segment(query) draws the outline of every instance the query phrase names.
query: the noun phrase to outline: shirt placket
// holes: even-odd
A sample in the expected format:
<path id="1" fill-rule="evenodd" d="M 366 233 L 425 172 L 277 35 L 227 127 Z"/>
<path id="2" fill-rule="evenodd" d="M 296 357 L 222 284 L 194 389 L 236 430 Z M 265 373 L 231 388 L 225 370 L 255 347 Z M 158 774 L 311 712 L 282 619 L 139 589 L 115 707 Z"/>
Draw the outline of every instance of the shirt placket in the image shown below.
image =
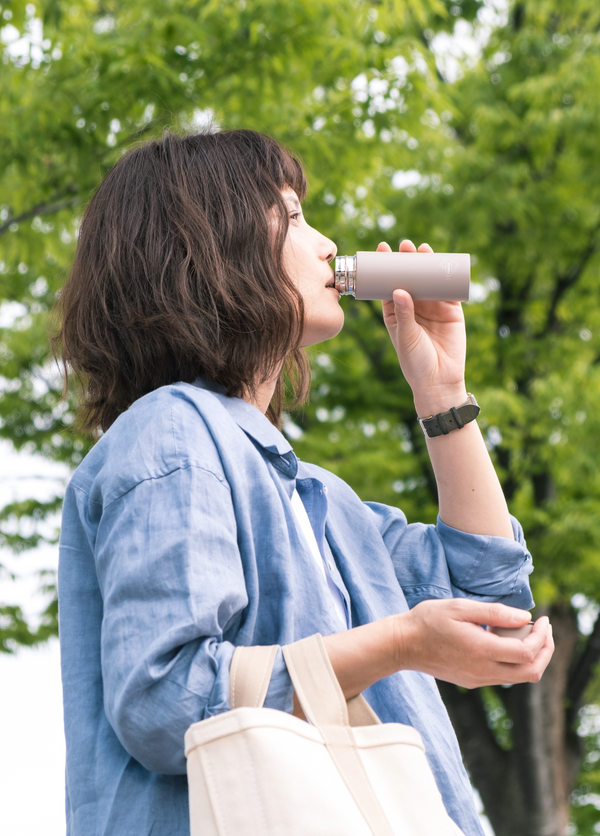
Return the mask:
<path id="1" fill-rule="evenodd" d="M 349 595 L 338 569 L 331 551 L 325 537 L 325 527 L 328 510 L 327 487 L 316 478 L 296 479 L 296 488 L 305 507 L 323 562 L 328 577 L 340 594 L 344 603 L 347 629 L 351 628 L 351 612 Z"/>

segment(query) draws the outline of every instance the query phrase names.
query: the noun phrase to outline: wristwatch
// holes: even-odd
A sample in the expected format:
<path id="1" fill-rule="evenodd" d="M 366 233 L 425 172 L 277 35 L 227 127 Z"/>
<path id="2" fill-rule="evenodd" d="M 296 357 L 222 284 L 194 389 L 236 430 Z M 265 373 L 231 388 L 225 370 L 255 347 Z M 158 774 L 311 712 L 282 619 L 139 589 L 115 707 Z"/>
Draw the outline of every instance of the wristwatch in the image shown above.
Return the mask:
<path id="1" fill-rule="evenodd" d="M 466 402 L 457 407 L 453 407 L 448 411 L 424 418 L 418 418 L 423 434 L 428 437 L 433 438 L 445 435 L 454 430 L 462 428 L 466 424 L 476 419 L 481 410 L 474 396 L 468 392 Z"/>

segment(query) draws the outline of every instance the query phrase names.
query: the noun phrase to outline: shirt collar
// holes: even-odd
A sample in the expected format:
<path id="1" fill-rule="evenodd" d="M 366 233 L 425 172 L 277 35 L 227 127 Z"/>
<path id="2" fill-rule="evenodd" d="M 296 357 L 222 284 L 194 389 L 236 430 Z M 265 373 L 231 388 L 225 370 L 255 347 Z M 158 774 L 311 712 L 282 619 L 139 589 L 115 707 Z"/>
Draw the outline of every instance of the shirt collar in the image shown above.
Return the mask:
<path id="1" fill-rule="evenodd" d="M 257 445 L 263 449 L 276 468 L 289 477 L 295 478 L 298 467 L 297 460 L 290 444 L 280 431 L 273 425 L 259 409 L 241 398 L 228 396 L 223 386 L 200 376 L 194 382 L 194 386 L 212 392 L 238 425 Z"/>

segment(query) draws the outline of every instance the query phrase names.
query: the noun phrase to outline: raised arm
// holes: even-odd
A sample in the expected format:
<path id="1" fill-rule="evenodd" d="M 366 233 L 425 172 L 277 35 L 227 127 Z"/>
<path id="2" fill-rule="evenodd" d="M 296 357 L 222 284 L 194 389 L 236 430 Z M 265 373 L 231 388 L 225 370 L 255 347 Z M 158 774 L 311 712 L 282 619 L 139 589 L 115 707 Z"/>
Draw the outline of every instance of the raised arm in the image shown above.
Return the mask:
<path id="1" fill-rule="evenodd" d="M 466 337 L 463 313 L 459 302 L 414 302 L 408 292 L 396 290 L 393 302 L 383 302 L 384 321 L 398 355 L 402 372 L 412 388 L 417 415 L 422 418 L 444 412 L 465 402 L 467 395 L 465 380 Z M 473 421 L 461 429 L 434 439 L 426 439 L 438 487 L 440 517 L 447 525 L 469 533 L 494 535 L 513 539 L 513 533 L 504 496 L 477 423 Z M 403 241 L 399 251 L 414 251 L 416 247 L 409 241 Z M 431 248 L 425 244 L 419 247 L 419 252 L 431 252 Z M 388 244 L 380 244 L 378 250 L 390 250 Z"/>

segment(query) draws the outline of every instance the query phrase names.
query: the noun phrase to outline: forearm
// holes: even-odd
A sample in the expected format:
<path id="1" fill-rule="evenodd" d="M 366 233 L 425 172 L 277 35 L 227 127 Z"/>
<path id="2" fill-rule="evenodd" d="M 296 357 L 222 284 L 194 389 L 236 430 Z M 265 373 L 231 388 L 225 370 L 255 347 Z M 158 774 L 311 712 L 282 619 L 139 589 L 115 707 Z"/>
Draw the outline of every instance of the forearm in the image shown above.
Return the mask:
<path id="1" fill-rule="evenodd" d="M 380 679 L 390 675 L 400 669 L 401 664 L 396 655 L 397 638 L 396 633 L 402 620 L 406 618 L 407 613 L 393 616 L 346 631 L 330 635 L 324 638 L 325 647 L 345 697 L 349 699 L 360 693 Z"/>
<path id="2" fill-rule="evenodd" d="M 510 638 L 501 638 L 481 629 L 481 624 L 511 627 L 523 626 L 529 619 L 529 612 L 493 603 L 484 603 L 456 599 L 423 602 L 410 611 L 324 638 L 325 647 L 346 700 L 356 696 L 380 679 L 402 670 L 419 671 L 465 687 L 538 681 L 552 654 L 553 648 L 551 628 L 546 617 L 538 619 L 532 633 L 523 642 Z"/>
<path id="3" fill-rule="evenodd" d="M 485 534 L 513 539 L 513 532 L 504 495 L 481 433 L 475 420 L 460 429 L 433 439 L 427 438 L 427 446 L 435 475 L 438 489 L 440 517 L 446 525 L 473 534 Z M 453 406 L 457 406 L 466 400 L 466 390 L 464 386 L 456 386 L 450 390 L 433 393 L 414 392 L 415 405 L 419 418 L 446 411 Z"/>
<path id="4" fill-rule="evenodd" d="M 396 350 L 404 376 L 412 388 L 417 414 L 422 418 L 444 412 L 466 401 L 464 377 L 466 350 L 466 338 L 463 312 L 459 302 L 444 302 L 414 301 L 406 291 L 395 290 L 392 301 L 383 301 L 384 321 Z M 470 533 L 513 538 L 512 528 L 503 494 L 479 430 L 472 423 L 441 437 L 429 440 L 427 444 L 438 486 L 440 516 L 448 526 Z M 400 252 L 415 252 L 414 243 L 404 240 L 400 246 Z M 419 246 L 419 252 L 433 252 L 427 244 Z M 379 244 L 378 251 L 390 251 L 388 244 Z"/>

